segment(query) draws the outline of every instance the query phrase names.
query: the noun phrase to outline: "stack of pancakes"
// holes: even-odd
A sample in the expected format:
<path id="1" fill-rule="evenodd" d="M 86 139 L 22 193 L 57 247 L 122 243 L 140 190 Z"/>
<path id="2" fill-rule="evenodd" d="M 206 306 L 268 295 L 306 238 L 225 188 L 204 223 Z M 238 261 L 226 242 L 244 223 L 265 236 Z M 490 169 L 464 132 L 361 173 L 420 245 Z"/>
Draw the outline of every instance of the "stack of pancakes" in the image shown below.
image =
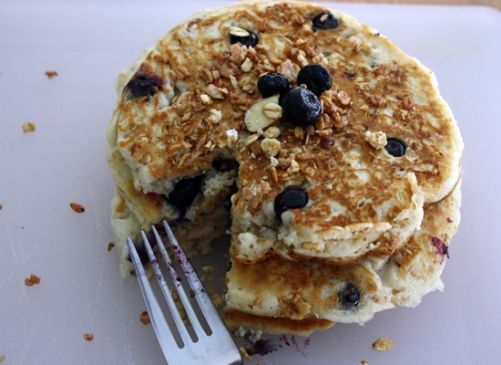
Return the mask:
<path id="1" fill-rule="evenodd" d="M 163 219 L 170 221 L 178 237 L 190 253 L 208 253 L 211 241 L 229 230 L 231 234 L 231 268 L 227 274 L 225 317 L 229 326 L 262 330 L 268 333 L 290 332 L 303 334 L 341 322 L 365 323 L 378 311 L 398 306 L 416 306 L 429 291 L 442 288 L 440 277 L 448 252 L 448 245 L 459 224 L 461 137 L 451 110 L 440 96 L 434 74 L 378 33 L 344 13 L 305 3 L 273 1 L 241 3 L 196 15 L 165 34 L 152 49 L 147 50 L 130 69 L 121 74 L 116 85 L 120 96 L 108 131 L 108 161 L 117 185 L 112 205 L 112 222 L 124 276 L 132 272 L 124 237 L 137 237 L 140 229 L 148 230 Z M 322 114 L 314 123 L 301 125 L 282 117 L 282 95 L 262 96 L 257 84 L 261 76 L 275 72 L 286 78 L 292 87 L 305 87 L 297 82 L 298 71 L 311 64 L 320 65 L 332 76 L 332 86 L 318 96 Z M 296 205 L 291 189 L 302 197 L 304 204 Z"/>

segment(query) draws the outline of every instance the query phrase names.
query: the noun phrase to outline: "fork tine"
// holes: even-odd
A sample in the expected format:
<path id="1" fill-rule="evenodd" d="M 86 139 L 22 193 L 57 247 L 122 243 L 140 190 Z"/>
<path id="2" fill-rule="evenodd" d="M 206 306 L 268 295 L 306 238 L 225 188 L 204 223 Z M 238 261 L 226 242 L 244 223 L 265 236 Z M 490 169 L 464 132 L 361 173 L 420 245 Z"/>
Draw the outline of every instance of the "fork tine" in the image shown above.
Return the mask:
<path id="1" fill-rule="evenodd" d="M 175 269 L 172 261 L 158 232 L 153 225 L 152 230 L 157 242 L 157 244 L 167 266 L 170 275 L 173 281 L 187 315 L 194 330 L 199 340 L 201 340 L 202 336 L 205 332 L 203 329 L 199 320 L 195 313 L 184 288 L 180 283 L 180 279 Z"/>
<path id="2" fill-rule="evenodd" d="M 161 291 L 167 303 L 168 309 L 170 313 L 173 318 L 177 329 L 184 345 L 185 345 L 192 340 L 185 326 L 174 301 L 171 293 L 160 269 L 160 267 L 152 248 L 144 232 L 145 231 L 141 231 L 141 236 L 144 244 L 153 270 L 155 274 L 156 279 L 161 289 Z M 177 284 L 174 280 L 174 284 L 177 285 Z"/>
<path id="3" fill-rule="evenodd" d="M 200 308 L 213 333 L 216 329 L 220 330 L 221 326 L 226 332 L 226 328 L 220 319 L 216 309 L 207 294 L 203 286 L 191 264 L 179 244 L 170 227 L 166 221 L 162 221 L 170 242 L 174 249 L 174 251 L 177 256 L 190 286 L 193 291 Z"/>
<path id="4" fill-rule="evenodd" d="M 150 316 L 152 325 L 160 346 L 165 358 L 169 355 L 172 355 L 174 351 L 178 351 L 178 346 L 168 326 L 164 315 L 155 296 L 146 273 L 140 259 L 133 242 L 128 236 L 127 238 L 127 243 L 132 261 L 135 268 L 139 284 L 148 312 Z"/>

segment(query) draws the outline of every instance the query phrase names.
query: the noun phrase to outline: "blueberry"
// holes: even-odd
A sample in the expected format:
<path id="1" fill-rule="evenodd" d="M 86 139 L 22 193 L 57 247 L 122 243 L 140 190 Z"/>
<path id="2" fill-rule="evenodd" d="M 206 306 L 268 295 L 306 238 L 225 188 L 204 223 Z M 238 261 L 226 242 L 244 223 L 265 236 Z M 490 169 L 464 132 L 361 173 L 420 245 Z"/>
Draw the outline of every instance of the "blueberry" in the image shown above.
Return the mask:
<path id="1" fill-rule="evenodd" d="M 330 13 L 322 12 L 314 17 L 312 21 L 313 22 L 312 26 L 312 30 L 315 32 L 319 30 L 333 29 L 337 29 L 339 26 L 339 24 L 337 20 L 332 13 Z"/>
<path id="2" fill-rule="evenodd" d="M 318 96 L 323 92 L 330 89 L 332 85 L 332 78 L 328 70 L 324 67 L 320 65 L 316 64 L 311 64 L 302 68 L 299 73 L 297 79 L 297 84 L 300 85 L 305 84 L 309 90 L 310 90 Z"/>
<path id="3" fill-rule="evenodd" d="M 244 46 L 251 47 L 255 47 L 256 45 L 259 41 L 257 34 L 249 30 L 246 30 L 248 34 L 248 35 L 244 36 L 236 35 L 230 33 L 230 43 L 232 44 L 239 43 L 243 45 Z"/>
<path id="4" fill-rule="evenodd" d="M 199 193 L 203 178 L 203 174 L 195 177 L 185 178 L 179 181 L 175 184 L 174 188 L 171 192 L 167 198 L 167 201 L 172 204 L 178 209 L 183 212 L 191 205 L 198 194 Z"/>
<path id="5" fill-rule="evenodd" d="M 356 287 L 353 283 L 349 282 L 348 282 L 342 291 L 338 294 L 340 299 L 340 301 L 343 307 L 347 309 L 352 309 L 358 306 L 359 305 L 360 297 L 360 289 Z"/>
<path id="6" fill-rule="evenodd" d="M 153 96 L 158 90 L 162 88 L 163 84 L 162 79 L 158 76 L 154 74 L 150 74 L 144 71 L 139 70 L 134 76 L 127 84 L 127 88 L 132 96 L 135 98 L 147 96 Z"/>
<path id="7" fill-rule="evenodd" d="M 322 113 L 322 108 L 318 97 L 311 91 L 302 87 L 296 87 L 287 93 L 284 97 L 282 102 L 283 114 L 284 118 L 295 125 L 302 126 L 308 126 L 314 124 L 320 117 Z"/>
<path id="8" fill-rule="evenodd" d="M 225 172 L 233 170 L 237 170 L 239 166 L 238 162 L 236 160 L 227 158 L 215 158 L 212 163 L 212 167 L 216 170 L 220 172 Z"/>
<path id="9" fill-rule="evenodd" d="M 257 83 L 258 90 L 263 97 L 268 97 L 277 94 L 283 94 L 290 90 L 290 86 L 289 81 L 281 74 L 272 72 L 264 75 L 260 77 Z"/>
<path id="10" fill-rule="evenodd" d="M 294 186 L 288 186 L 283 192 L 276 196 L 274 203 L 274 208 L 276 216 L 280 218 L 282 213 L 289 209 L 302 208 L 308 203 L 308 196 L 307 192 L 300 187 Z"/>
<path id="11" fill-rule="evenodd" d="M 401 140 L 396 138 L 389 138 L 387 139 L 387 143 L 385 146 L 386 151 L 391 155 L 395 157 L 399 157 L 404 155 L 406 152 L 407 145 Z"/>

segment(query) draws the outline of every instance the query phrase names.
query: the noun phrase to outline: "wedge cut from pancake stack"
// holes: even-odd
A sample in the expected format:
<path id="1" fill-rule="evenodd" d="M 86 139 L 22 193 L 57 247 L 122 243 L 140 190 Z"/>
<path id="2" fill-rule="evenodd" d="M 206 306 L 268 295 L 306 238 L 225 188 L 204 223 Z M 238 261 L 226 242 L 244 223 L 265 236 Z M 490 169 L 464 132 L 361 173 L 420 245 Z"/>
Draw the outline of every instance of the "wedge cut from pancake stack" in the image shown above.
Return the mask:
<path id="1" fill-rule="evenodd" d="M 443 287 L 440 278 L 448 252 L 448 245 L 459 224 L 461 137 L 450 108 L 440 96 L 434 74 L 383 36 L 344 13 L 306 3 L 273 1 L 269 2 L 245 2 L 196 15 L 165 34 L 152 49 L 147 50 L 130 69 L 120 75 L 117 85 L 119 98 L 108 132 L 108 161 L 116 183 L 116 193 L 112 203 L 112 222 L 124 276 L 132 272 L 124 239 L 165 219 L 171 222 L 177 236 L 190 253 L 208 253 L 211 241 L 228 230 L 231 234 L 231 268 L 227 274 L 225 317 L 231 328 L 243 327 L 273 333 L 290 332 L 304 334 L 341 322 L 365 323 L 378 311 L 398 306 L 415 306 L 427 292 Z"/>

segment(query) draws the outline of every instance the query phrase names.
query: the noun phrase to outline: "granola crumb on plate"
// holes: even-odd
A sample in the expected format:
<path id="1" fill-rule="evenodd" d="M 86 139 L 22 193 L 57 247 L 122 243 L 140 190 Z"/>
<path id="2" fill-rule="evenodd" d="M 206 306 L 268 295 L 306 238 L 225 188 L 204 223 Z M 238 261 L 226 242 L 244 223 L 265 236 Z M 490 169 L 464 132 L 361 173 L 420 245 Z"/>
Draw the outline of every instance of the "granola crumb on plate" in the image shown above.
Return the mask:
<path id="1" fill-rule="evenodd" d="M 149 315 L 147 311 L 143 311 L 140 316 L 140 322 L 145 325 L 147 325 L 151 322 L 150 321 Z"/>
<path id="2" fill-rule="evenodd" d="M 49 70 L 45 72 L 45 75 L 50 79 L 51 79 L 58 76 L 58 72 L 53 70 Z"/>
<path id="3" fill-rule="evenodd" d="M 381 352 L 385 352 L 388 351 L 393 348 L 394 344 L 394 341 L 388 338 L 386 338 L 380 337 L 372 343 L 372 348 L 377 351 Z"/>
<path id="4" fill-rule="evenodd" d="M 27 122 L 22 125 L 22 129 L 24 133 L 34 132 L 36 130 L 36 126 L 33 122 L 29 121 L 30 122 Z"/>
<path id="5" fill-rule="evenodd" d="M 26 278 L 24 282 L 26 286 L 31 287 L 31 286 L 39 284 L 41 280 L 41 278 L 34 274 L 31 274 L 30 277 Z"/>
<path id="6" fill-rule="evenodd" d="M 78 203 L 72 202 L 70 204 L 71 209 L 77 213 L 83 213 L 85 210 L 84 206 Z"/>
<path id="7" fill-rule="evenodd" d="M 108 252 L 112 250 L 115 245 L 115 243 L 113 242 L 109 242 L 107 246 L 107 250 Z"/>
<path id="8" fill-rule="evenodd" d="M 94 334 L 92 333 L 87 333 L 83 334 L 84 341 L 85 340 L 89 342 L 93 340 L 94 338 Z"/>

